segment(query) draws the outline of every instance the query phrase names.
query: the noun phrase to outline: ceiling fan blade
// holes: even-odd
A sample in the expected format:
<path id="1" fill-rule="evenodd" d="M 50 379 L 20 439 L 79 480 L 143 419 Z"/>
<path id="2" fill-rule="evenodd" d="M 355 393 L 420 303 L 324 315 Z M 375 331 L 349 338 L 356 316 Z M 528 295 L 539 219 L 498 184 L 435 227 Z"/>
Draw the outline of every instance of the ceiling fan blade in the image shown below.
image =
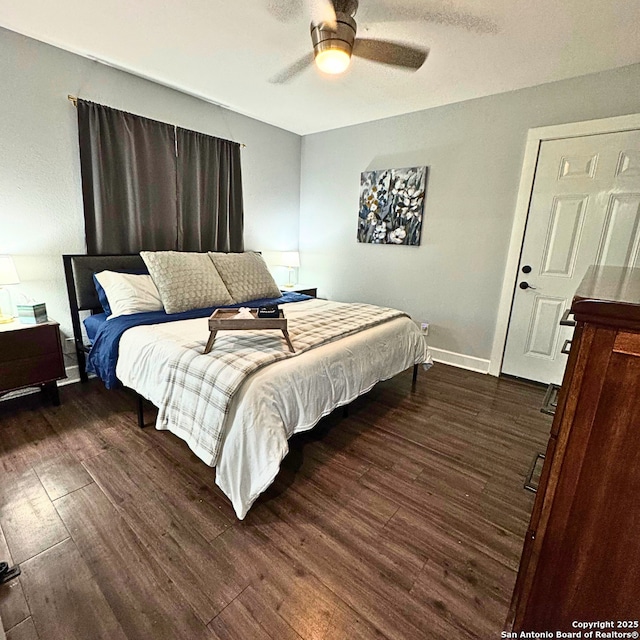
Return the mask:
<path id="1" fill-rule="evenodd" d="M 456 8 L 449 2 L 424 0 L 406 0 L 400 5 L 390 0 L 376 0 L 376 2 L 363 3 L 360 12 L 360 17 L 363 22 L 383 22 L 416 21 L 430 22 L 447 26 L 462 28 L 468 31 L 486 34 L 497 34 L 500 30 L 498 24 L 489 17 Z"/>
<path id="2" fill-rule="evenodd" d="M 305 55 L 282 71 L 270 78 L 269 82 L 273 84 L 284 84 L 292 80 L 307 68 L 313 64 L 315 54 L 311 53 Z"/>
<path id="3" fill-rule="evenodd" d="M 268 0 L 267 5 L 267 9 L 272 16 L 280 22 L 289 22 L 299 17 L 302 13 L 304 4 L 303 0 Z"/>
<path id="4" fill-rule="evenodd" d="M 428 49 L 425 49 L 383 40 L 361 38 L 357 38 L 354 43 L 353 54 L 360 57 L 376 62 L 414 70 L 418 70 L 425 62 L 428 54 Z"/>

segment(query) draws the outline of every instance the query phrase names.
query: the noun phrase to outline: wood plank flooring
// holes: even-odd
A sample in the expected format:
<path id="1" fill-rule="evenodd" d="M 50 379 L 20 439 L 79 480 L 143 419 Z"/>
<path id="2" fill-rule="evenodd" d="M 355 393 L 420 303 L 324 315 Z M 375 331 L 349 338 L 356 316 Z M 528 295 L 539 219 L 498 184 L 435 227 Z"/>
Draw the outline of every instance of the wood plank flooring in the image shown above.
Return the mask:
<path id="1" fill-rule="evenodd" d="M 22 577 L 0 588 L 0 612 L 9 640 L 175 640 L 400 640 L 498 638 L 505 618 L 534 496 L 522 487 L 535 453 L 544 450 L 552 419 L 539 411 L 545 389 L 520 382 L 498 379 L 436 364 L 429 372 L 421 371 L 413 393 L 410 370 L 379 385 L 351 405 L 348 418 L 337 410 L 310 432 L 296 436 L 275 482 L 240 522 L 214 482 L 215 472 L 200 462 L 176 436 L 152 428 L 137 429 L 134 399 L 127 391 L 106 391 L 98 380 L 61 388 L 61 407 L 44 406 L 39 394 L 0 403 L 0 559 L 21 563 Z"/>

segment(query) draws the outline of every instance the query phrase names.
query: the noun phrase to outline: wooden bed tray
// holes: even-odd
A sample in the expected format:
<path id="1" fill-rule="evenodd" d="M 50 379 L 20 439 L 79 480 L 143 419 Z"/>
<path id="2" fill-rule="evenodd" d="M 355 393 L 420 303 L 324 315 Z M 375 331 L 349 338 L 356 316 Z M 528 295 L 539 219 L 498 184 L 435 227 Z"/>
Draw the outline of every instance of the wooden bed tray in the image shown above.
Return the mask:
<path id="1" fill-rule="evenodd" d="M 291 352 L 296 353 L 290 339 L 287 328 L 287 320 L 280 309 L 278 318 L 258 318 L 258 309 L 249 309 L 254 319 L 233 318 L 238 314 L 238 309 L 216 309 L 208 320 L 208 324 L 210 335 L 203 353 L 207 354 L 212 350 L 216 335 L 219 330 L 253 330 L 274 329 L 281 330 Z"/>

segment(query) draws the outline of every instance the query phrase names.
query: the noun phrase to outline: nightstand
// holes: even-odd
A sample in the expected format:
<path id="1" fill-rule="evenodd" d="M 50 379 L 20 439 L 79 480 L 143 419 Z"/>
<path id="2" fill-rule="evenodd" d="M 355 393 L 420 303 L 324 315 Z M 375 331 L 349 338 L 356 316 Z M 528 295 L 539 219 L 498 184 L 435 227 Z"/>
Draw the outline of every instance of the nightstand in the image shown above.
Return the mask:
<path id="1" fill-rule="evenodd" d="M 317 287 L 310 287 L 305 285 L 297 284 L 292 287 L 282 287 L 281 290 L 284 293 L 289 292 L 293 292 L 311 296 L 312 297 L 317 297 Z"/>
<path id="2" fill-rule="evenodd" d="M 27 387 L 40 386 L 44 394 L 51 398 L 53 404 L 60 405 L 58 388 L 56 381 L 66 377 L 63 355 L 58 323 L 52 321 L 33 325 L 28 325 L 15 322 L 0 325 L 0 395 Z"/>

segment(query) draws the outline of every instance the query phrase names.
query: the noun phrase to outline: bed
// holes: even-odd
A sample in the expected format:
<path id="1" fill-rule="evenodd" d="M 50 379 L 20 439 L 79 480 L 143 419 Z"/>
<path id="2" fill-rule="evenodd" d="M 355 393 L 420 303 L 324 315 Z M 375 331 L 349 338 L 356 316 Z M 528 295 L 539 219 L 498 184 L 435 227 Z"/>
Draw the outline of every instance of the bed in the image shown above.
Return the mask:
<path id="1" fill-rule="evenodd" d="M 322 417 L 371 389 L 377 383 L 414 366 L 414 383 L 419 365 L 432 362 L 422 333 L 409 317 L 395 310 L 365 305 L 351 305 L 290 293 L 280 297 L 235 303 L 223 306 L 259 306 L 269 302 L 278 304 L 285 314 L 296 353 L 291 355 L 278 331 L 219 332 L 214 349 L 207 355 L 202 354 L 209 335 L 207 320 L 213 308 L 168 314 L 162 310 L 106 319 L 95 287 L 94 274 L 105 270 L 132 272 L 146 268 L 140 255 L 64 255 L 64 262 L 75 342 L 82 379 L 86 380 L 85 364 L 109 386 L 125 385 L 159 408 L 156 427 L 180 436 L 204 463 L 216 468 L 215 482 L 229 498 L 239 519 L 243 519 L 254 501 L 273 482 L 288 451 L 288 438 L 295 433 L 311 429 Z M 90 313 L 83 326 L 80 315 L 84 311 Z M 338 319 L 330 324 L 324 321 L 332 317 Z"/>

